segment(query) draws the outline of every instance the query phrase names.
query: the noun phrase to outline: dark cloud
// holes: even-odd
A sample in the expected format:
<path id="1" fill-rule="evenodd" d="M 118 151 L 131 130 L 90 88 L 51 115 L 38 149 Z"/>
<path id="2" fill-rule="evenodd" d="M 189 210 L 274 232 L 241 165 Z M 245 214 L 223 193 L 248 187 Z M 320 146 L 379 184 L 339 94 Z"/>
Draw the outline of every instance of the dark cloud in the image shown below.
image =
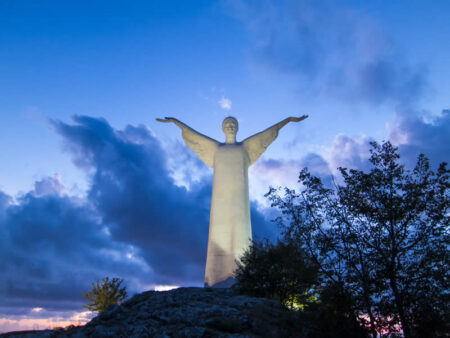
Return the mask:
<path id="1" fill-rule="evenodd" d="M 89 289 L 91 282 L 107 276 L 124 278 L 131 291 L 157 284 L 182 285 L 202 285 L 205 265 L 211 191 L 211 176 L 207 180 L 191 179 L 188 169 L 184 173 L 190 189 L 176 185 L 167 164 L 167 155 L 158 141 L 145 126 L 128 126 L 123 130 L 115 130 L 105 120 L 82 116 L 75 116 L 73 125 L 52 120 L 53 129 L 64 139 L 64 148 L 68 151 L 76 165 L 88 175 L 90 184 L 85 198 L 69 196 L 59 175 L 43 178 L 36 182 L 34 190 L 15 199 L 0 192 L 0 280 L 1 314 L 20 314 L 29 315 L 31 307 L 41 307 L 48 311 L 82 310 L 82 291 Z M 252 202 L 252 221 L 257 233 L 273 236 L 272 227 Z M 198 163 L 192 158 L 186 164 L 194 168 Z"/>
<path id="2" fill-rule="evenodd" d="M 125 248 L 119 243 L 113 242 L 106 233 L 95 212 L 86 205 L 80 204 L 77 199 L 53 194 L 42 196 L 33 191 L 21 197 L 14 204 L 10 198 L 8 203 L 2 203 L 0 225 L 2 241 L 0 248 L 0 271 L 0 296 L 2 300 L 0 311 L 4 314 L 28 311 L 30 307 L 44 307 L 49 309 L 65 307 L 72 308 L 78 306 L 81 310 L 82 290 L 87 289 L 92 281 L 107 274 L 140 274 L 140 266 L 116 257 L 111 253 L 122 253 Z"/>
<path id="3" fill-rule="evenodd" d="M 251 201 L 251 220 L 253 235 L 253 239 L 260 240 L 265 239 L 274 240 L 280 236 L 281 230 L 274 222 L 267 220 L 275 220 L 278 215 L 279 217 L 277 210 L 265 208 L 260 205 L 255 201 Z"/>
<path id="4" fill-rule="evenodd" d="M 130 244 L 140 249 L 140 253 L 154 271 L 157 283 L 179 283 L 200 280 L 205 259 L 208 230 L 208 222 L 211 186 L 202 182 L 192 186 L 190 190 L 175 185 L 169 174 L 165 155 L 159 143 L 144 126 L 134 127 L 128 126 L 125 130 L 118 132 L 113 130 L 106 121 L 87 117 L 75 117 L 75 125 L 70 125 L 59 122 L 54 123 L 56 130 L 64 139 L 76 165 L 92 173 L 89 199 L 109 227 L 112 239 Z M 191 268 L 198 267 L 194 273 Z"/>
<path id="5" fill-rule="evenodd" d="M 425 154 L 430 160 L 433 166 L 437 167 L 439 163 L 444 162 L 450 163 L 450 110 L 443 110 L 441 115 L 426 122 L 415 113 L 403 112 L 399 113 L 389 128 L 388 139 L 399 145 L 399 149 L 403 159 L 410 167 L 416 163 L 418 155 L 421 153 Z"/>
<path id="6" fill-rule="evenodd" d="M 423 67 L 412 67 L 389 36 L 382 32 L 372 20 L 363 13 L 343 2 L 306 0 L 262 1 L 230 0 L 222 2 L 226 10 L 232 15 L 243 21 L 247 26 L 256 58 L 272 69 L 294 76 L 304 91 L 312 91 L 317 94 L 331 95 L 347 101 L 359 101 L 377 105 L 386 102 L 404 105 L 410 105 L 420 99 L 425 92 L 427 72 Z"/>

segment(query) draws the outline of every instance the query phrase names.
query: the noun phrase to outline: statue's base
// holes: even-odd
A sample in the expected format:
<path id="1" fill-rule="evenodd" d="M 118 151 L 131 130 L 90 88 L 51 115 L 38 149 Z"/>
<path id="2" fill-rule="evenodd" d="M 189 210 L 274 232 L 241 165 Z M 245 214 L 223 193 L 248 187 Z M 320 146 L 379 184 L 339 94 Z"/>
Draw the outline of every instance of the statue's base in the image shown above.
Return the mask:
<path id="1" fill-rule="evenodd" d="M 228 288 L 232 287 L 232 285 L 236 283 L 236 279 L 234 277 L 230 277 L 222 281 L 216 283 L 212 285 L 210 285 L 207 283 L 204 284 L 204 287 L 207 288 Z"/>

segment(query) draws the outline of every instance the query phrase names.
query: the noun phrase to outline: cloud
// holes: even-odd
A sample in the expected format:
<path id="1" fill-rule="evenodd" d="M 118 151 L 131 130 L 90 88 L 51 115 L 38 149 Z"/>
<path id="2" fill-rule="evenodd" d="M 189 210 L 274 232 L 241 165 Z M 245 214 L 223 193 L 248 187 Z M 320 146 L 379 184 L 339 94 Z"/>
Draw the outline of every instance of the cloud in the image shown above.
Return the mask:
<path id="1" fill-rule="evenodd" d="M 450 110 L 442 110 L 440 115 L 427 122 L 416 113 L 405 111 L 399 112 L 393 122 L 388 124 L 388 139 L 398 146 L 403 160 L 407 165 L 411 166 L 415 165 L 418 155 L 422 153 L 429 158 L 433 166 L 436 167 L 442 162 L 450 163 Z"/>
<path id="2" fill-rule="evenodd" d="M 111 239 L 94 210 L 88 205 L 80 203 L 79 199 L 55 194 L 42 195 L 33 190 L 17 199 L 16 203 L 3 203 L 0 207 L 0 228 L 1 234 L 0 259 L 0 296 L 2 300 L 0 307 L 0 315 L 26 315 L 31 308 L 39 307 L 49 310 L 59 311 L 80 308 L 83 302 L 82 291 L 88 289 L 91 281 L 110 274 L 142 276 L 143 265 L 129 261 L 125 256 L 126 246 Z"/>
<path id="3" fill-rule="evenodd" d="M 221 108 L 225 110 L 229 110 L 231 109 L 232 101 L 229 99 L 223 96 L 222 96 L 220 100 L 219 99 L 219 104 Z"/>
<path id="4" fill-rule="evenodd" d="M 433 167 L 436 168 L 442 162 L 450 162 L 450 110 L 443 110 L 439 116 L 436 116 L 429 121 L 425 121 L 420 115 L 424 115 L 423 113 L 414 111 L 402 110 L 397 113 L 393 121 L 387 123 L 385 139 L 397 146 L 400 156 L 400 160 L 408 169 L 412 169 L 416 165 L 418 156 L 422 153 L 429 158 Z M 351 168 L 356 168 L 360 170 L 369 171 L 372 165 L 369 161 L 371 147 L 370 142 L 375 141 L 372 137 L 361 135 L 353 137 L 341 134 L 336 136 L 328 153 L 325 157 L 329 166 L 334 176 L 339 176 L 336 168 L 340 167 Z"/>
<path id="5" fill-rule="evenodd" d="M 265 220 L 272 220 L 279 216 L 273 208 L 271 208 L 271 203 L 264 195 L 269 191 L 269 187 L 278 188 L 282 188 L 287 187 L 291 189 L 295 189 L 300 188 L 298 182 L 300 172 L 303 168 L 307 167 L 310 172 L 314 175 L 321 177 L 325 184 L 331 184 L 332 174 L 329 163 L 321 155 L 314 153 L 309 153 L 303 157 L 295 160 L 271 159 L 259 159 L 255 164 L 251 166 L 249 171 L 250 191 L 250 197 L 254 200 L 254 205 L 264 216 Z M 278 230 L 269 226 L 266 232 L 266 236 L 259 235 L 260 238 L 268 237 L 269 238 L 275 238 L 278 234 Z"/>
<path id="6" fill-rule="evenodd" d="M 334 175 L 338 174 L 337 167 L 352 168 L 357 168 L 361 170 L 369 170 L 370 164 L 368 160 L 370 156 L 370 151 L 371 147 L 370 142 L 375 140 L 366 136 L 358 136 L 352 137 L 341 134 L 339 134 L 334 139 L 328 158 L 330 167 Z"/>
<path id="7" fill-rule="evenodd" d="M 203 181 L 208 181 L 212 182 L 213 169 L 204 164 L 194 152 L 186 148 L 186 146 L 182 140 L 178 140 L 165 149 L 168 170 L 171 177 L 176 185 L 186 187 L 189 191 L 192 186 L 196 186 Z"/>
<path id="8" fill-rule="evenodd" d="M 386 134 L 386 139 L 397 146 L 400 156 L 400 160 L 408 169 L 412 169 L 416 165 L 419 154 L 423 154 L 430 159 L 431 164 L 436 169 L 441 162 L 450 162 L 450 110 L 443 110 L 441 114 L 428 121 L 419 116 L 426 115 L 422 112 L 403 110 L 398 112 L 392 122 L 387 123 Z M 375 141 L 373 138 L 361 135 L 352 137 L 340 134 L 336 136 L 328 153 L 325 157 L 329 167 L 334 175 L 339 176 L 336 167 L 356 168 L 360 170 L 369 171 L 371 167 L 369 160 L 371 147 L 370 142 Z M 319 171 L 319 176 L 325 177 Z"/>
<path id="9" fill-rule="evenodd" d="M 427 71 L 424 67 L 411 65 L 401 52 L 400 47 L 365 14 L 343 2 L 306 0 L 262 1 L 230 0 L 221 2 L 226 11 L 246 24 L 252 44 L 254 59 L 269 68 L 294 77 L 304 91 L 318 95 L 332 96 L 348 102 L 364 102 L 370 104 L 390 103 L 404 105 L 411 105 L 418 101 L 426 93 Z"/>
<path id="10" fill-rule="evenodd" d="M 84 325 L 93 317 L 93 313 L 89 312 L 75 312 L 71 311 L 66 313 L 56 312 L 51 312 L 43 310 L 38 313 L 42 317 L 38 317 L 32 312 L 29 317 L 25 318 L 22 316 L 13 317 L 8 319 L 4 318 L 0 318 L 0 333 L 13 331 L 36 330 L 51 329 L 55 327 L 65 327 L 69 325 Z"/>
<path id="11" fill-rule="evenodd" d="M 332 178 L 338 183 L 342 183 L 338 167 L 357 169 L 368 172 L 372 166 L 369 160 L 370 156 L 371 142 L 376 139 L 363 135 L 350 136 L 339 133 L 334 139 L 329 149 L 320 154 L 316 153 L 310 153 L 303 157 L 296 160 L 284 160 L 262 159 L 250 168 L 250 179 L 252 196 L 256 196 L 260 210 L 267 212 L 270 203 L 262 197 L 266 192 L 269 185 L 276 187 L 300 188 L 297 182 L 299 172 L 305 167 L 314 175 L 320 177 L 326 185 L 332 185 Z M 440 162 L 450 162 L 450 110 L 446 109 L 439 115 L 427 121 L 420 117 L 426 113 L 406 110 L 399 111 L 393 121 L 387 124 L 385 140 L 389 141 L 399 148 L 400 160 L 409 170 L 416 165 L 418 156 L 422 153 L 429 158 L 433 167 L 437 168 Z"/>
<path id="12" fill-rule="evenodd" d="M 269 186 L 277 187 L 294 186 L 298 180 L 299 171 L 301 170 L 301 163 L 297 160 L 285 161 L 287 160 L 278 160 L 261 158 L 253 165 L 249 169 L 249 174 L 250 196 L 253 199 L 257 202 L 260 210 L 270 207 L 270 201 L 263 196 L 269 191 Z"/>
<path id="13" fill-rule="evenodd" d="M 89 200 L 100 214 L 104 222 L 110 225 L 109 230 L 114 240 L 132 245 L 139 249 L 139 253 L 154 271 L 154 281 L 159 284 L 172 283 L 177 284 L 201 280 L 205 258 L 208 229 L 208 221 L 211 187 L 208 183 L 200 182 L 188 191 L 185 187 L 176 186 L 169 174 L 166 157 L 159 143 L 144 126 L 133 127 L 129 125 L 124 131 L 114 131 L 105 120 L 79 116 L 74 118 L 75 124 L 70 125 L 60 122 L 54 122 L 55 129 L 63 138 L 75 164 L 91 175 L 91 185 L 88 195 Z"/>
<path id="14" fill-rule="evenodd" d="M 62 181 L 62 175 L 56 174 L 52 177 L 45 177 L 40 180 L 35 182 L 34 187 L 34 191 L 36 196 L 40 197 L 42 196 L 55 194 L 61 196 L 65 194 L 67 190 Z"/>
<path id="15" fill-rule="evenodd" d="M 267 220 L 274 220 L 280 215 L 279 210 L 271 207 L 271 202 L 264 195 L 269 191 L 269 187 L 278 188 L 282 188 L 287 187 L 291 189 L 299 189 L 298 179 L 300 171 L 305 167 L 314 175 L 321 177 L 325 184 L 331 184 L 331 173 L 328 162 L 318 154 L 310 153 L 305 156 L 297 160 L 266 159 L 262 158 L 249 168 L 249 172 L 251 207 L 251 212 L 253 233 L 254 237 L 260 240 L 265 238 L 272 239 L 279 237 L 281 230 L 276 224 Z"/>

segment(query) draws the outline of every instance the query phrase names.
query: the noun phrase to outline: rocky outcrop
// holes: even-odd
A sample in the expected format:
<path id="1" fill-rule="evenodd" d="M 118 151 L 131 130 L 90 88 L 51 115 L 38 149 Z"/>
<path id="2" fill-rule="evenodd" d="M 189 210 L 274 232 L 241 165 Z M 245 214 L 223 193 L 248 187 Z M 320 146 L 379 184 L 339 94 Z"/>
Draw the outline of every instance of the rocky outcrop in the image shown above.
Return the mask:
<path id="1" fill-rule="evenodd" d="M 156 337 L 284 337 L 289 336 L 289 329 L 293 319 L 290 312 L 286 310 L 278 303 L 272 300 L 248 297 L 236 294 L 231 289 L 187 288 L 182 288 L 164 292 L 149 291 L 136 295 L 121 305 L 110 306 L 107 311 L 97 316 L 84 326 L 33 332 L 11 333 L 7 337 Z"/>

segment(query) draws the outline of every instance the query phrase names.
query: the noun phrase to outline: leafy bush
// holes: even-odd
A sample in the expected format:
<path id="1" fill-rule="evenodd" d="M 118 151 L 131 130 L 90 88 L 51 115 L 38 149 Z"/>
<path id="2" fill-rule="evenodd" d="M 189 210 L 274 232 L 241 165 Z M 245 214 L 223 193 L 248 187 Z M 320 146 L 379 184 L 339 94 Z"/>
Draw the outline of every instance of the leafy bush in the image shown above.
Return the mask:
<path id="1" fill-rule="evenodd" d="M 111 280 L 107 277 L 101 280 L 101 283 L 98 279 L 95 284 L 92 282 L 92 289 L 87 293 L 83 290 L 83 294 L 91 303 L 87 305 L 84 305 L 84 307 L 91 311 L 95 311 L 102 312 L 106 311 L 109 305 L 122 303 L 127 297 L 127 292 L 125 286 L 121 287 L 123 280 L 118 278 L 112 278 Z"/>

